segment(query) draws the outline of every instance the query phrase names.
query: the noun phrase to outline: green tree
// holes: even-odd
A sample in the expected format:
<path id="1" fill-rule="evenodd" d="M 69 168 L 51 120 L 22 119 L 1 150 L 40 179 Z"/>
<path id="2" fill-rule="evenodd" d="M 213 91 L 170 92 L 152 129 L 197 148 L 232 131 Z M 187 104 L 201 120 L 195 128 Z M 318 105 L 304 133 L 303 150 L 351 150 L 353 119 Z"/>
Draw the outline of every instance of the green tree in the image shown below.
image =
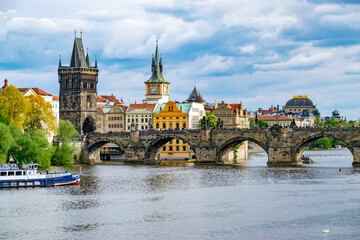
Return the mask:
<path id="1" fill-rule="evenodd" d="M 357 121 L 351 120 L 348 122 L 348 125 L 353 126 L 357 126 L 358 125 Z"/>
<path id="2" fill-rule="evenodd" d="M 64 144 L 64 143 L 60 146 L 56 146 L 55 149 L 54 153 L 51 159 L 52 166 L 53 165 L 72 165 L 73 155 L 74 149 L 68 144 Z"/>
<path id="3" fill-rule="evenodd" d="M 9 125 L 9 122 L 8 118 L 5 117 L 3 113 L 4 111 L 4 107 L 0 106 L 0 123 L 4 123 L 5 125 Z"/>
<path id="4" fill-rule="evenodd" d="M 265 127 L 263 128 L 268 128 L 269 126 L 269 125 L 266 121 L 262 120 L 258 120 L 258 125 L 260 128 Z"/>
<path id="5" fill-rule="evenodd" d="M 40 95 L 31 95 L 26 97 L 27 100 L 30 104 L 28 111 L 26 120 L 24 124 L 25 126 L 25 130 L 29 131 L 33 131 L 39 129 L 43 131 L 47 135 L 51 133 L 55 133 L 57 129 L 56 125 L 57 125 L 56 117 L 53 114 L 52 107 L 50 103 L 45 101 L 45 99 Z"/>
<path id="6" fill-rule="evenodd" d="M 206 114 L 205 119 L 208 120 L 209 120 L 209 127 L 214 128 L 218 127 L 217 126 L 217 119 L 218 119 L 214 114 L 210 112 L 206 112 Z M 199 122 L 199 128 L 201 128 L 201 125 L 203 121 L 203 118 L 201 118 Z"/>
<path id="7" fill-rule="evenodd" d="M 61 146 L 56 146 L 55 149 L 53 156 L 51 157 L 51 161 L 53 165 L 71 165 L 72 163 L 73 155 L 75 146 L 70 146 L 71 141 L 77 136 L 79 135 L 79 134 L 72 123 L 70 121 L 66 120 L 60 120 L 59 123 L 58 134 L 61 141 Z"/>
<path id="8" fill-rule="evenodd" d="M 315 126 L 319 127 L 323 126 L 323 123 L 321 118 L 319 117 L 321 116 L 316 115 L 314 123 Z"/>
<path id="9" fill-rule="evenodd" d="M 27 113 L 29 108 L 29 104 L 28 102 L 23 95 L 17 88 L 12 85 L 9 86 L 5 88 L 4 88 L 0 94 L 0 105 L 4 108 L 2 114 L 9 120 L 9 124 L 13 124 L 20 128 L 21 129 L 23 129 L 23 125 L 27 117 Z"/>
<path id="10" fill-rule="evenodd" d="M 321 138 L 317 140 L 312 144 L 311 143 L 311 148 L 315 148 L 328 149 L 332 147 L 331 139 L 327 137 L 323 137 L 325 138 Z"/>
<path id="11" fill-rule="evenodd" d="M 255 120 L 254 119 L 250 119 L 249 122 L 249 127 L 250 129 L 254 129 L 255 125 Z"/>
<path id="12" fill-rule="evenodd" d="M 50 161 L 53 151 L 52 147 L 50 146 L 44 133 L 40 130 L 36 130 L 29 132 L 24 132 L 19 138 L 16 142 L 16 146 L 13 151 L 14 156 L 17 161 L 21 164 L 26 163 L 38 163 L 42 167 L 46 167 L 50 166 L 51 161 Z"/>
<path id="13" fill-rule="evenodd" d="M 60 139 L 63 143 L 67 143 L 71 142 L 71 140 L 79 135 L 78 131 L 76 130 L 74 126 L 70 121 L 66 120 L 60 120 L 59 123 L 58 131 L 58 135 Z"/>
<path id="14" fill-rule="evenodd" d="M 6 163 L 8 158 L 9 151 L 11 148 L 13 144 L 13 138 L 11 134 L 9 126 L 5 125 L 4 123 L 0 123 L 0 163 Z"/>

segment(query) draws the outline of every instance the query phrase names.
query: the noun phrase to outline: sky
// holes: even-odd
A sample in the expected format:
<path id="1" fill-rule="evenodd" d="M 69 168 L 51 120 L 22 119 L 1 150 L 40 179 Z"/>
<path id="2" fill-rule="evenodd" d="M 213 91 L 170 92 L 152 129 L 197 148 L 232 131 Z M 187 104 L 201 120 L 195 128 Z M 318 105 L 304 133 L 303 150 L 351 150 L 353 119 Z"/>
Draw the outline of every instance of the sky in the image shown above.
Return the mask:
<path id="1" fill-rule="evenodd" d="M 259 108 L 267 109 L 272 105 L 283 105 L 295 95 L 307 95 L 317 106 L 322 116 L 330 116 L 335 107 L 348 119 L 359 120 L 360 114 L 360 1 L 310 0 L 158 0 L 104 0 L 100 1 L 84 0 L 10 0 L 0 0 L 0 82 L 6 79 L 17 87 L 38 87 L 54 95 L 59 95 L 57 68 L 60 54 L 63 65 L 69 65 L 76 27 L 78 38 L 82 29 L 83 45 L 87 47 L 93 65 L 97 55 L 99 70 L 98 94 L 105 95 L 113 94 L 128 104 L 142 101 L 145 96 L 145 81 L 151 77 L 151 60 L 158 39 L 164 66 L 163 76 L 170 84 L 170 101 L 185 101 L 195 86 L 207 102 L 224 101 L 230 103 L 242 103 L 250 112 Z"/>

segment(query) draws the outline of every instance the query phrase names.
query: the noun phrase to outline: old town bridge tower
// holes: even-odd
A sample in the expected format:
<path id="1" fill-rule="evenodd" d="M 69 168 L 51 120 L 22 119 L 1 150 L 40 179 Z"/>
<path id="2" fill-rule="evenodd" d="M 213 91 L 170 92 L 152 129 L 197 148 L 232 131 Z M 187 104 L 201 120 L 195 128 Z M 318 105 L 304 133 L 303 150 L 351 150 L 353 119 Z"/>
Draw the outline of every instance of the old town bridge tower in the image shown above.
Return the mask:
<path id="1" fill-rule="evenodd" d="M 73 123 L 78 132 L 82 134 L 87 134 L 96 130 L 97 108 L 97 92 L 98 72 L 97 61 L 95 58 L 95 66 L 91 66 L 90 58 L 88 52 L 85 56 L 82 40 L 82 31 L 80 39 L 76 37 L 76 29 L 75 32 L 75 38 L 70 62 L 70 66 L 62 66 L 60 57 L 59 61 L 58 74 L 58 79 L 60 86 L 60 98 L 59 102 L 60 112 L 60 119 L 64 120 L 68 120 Z"/>

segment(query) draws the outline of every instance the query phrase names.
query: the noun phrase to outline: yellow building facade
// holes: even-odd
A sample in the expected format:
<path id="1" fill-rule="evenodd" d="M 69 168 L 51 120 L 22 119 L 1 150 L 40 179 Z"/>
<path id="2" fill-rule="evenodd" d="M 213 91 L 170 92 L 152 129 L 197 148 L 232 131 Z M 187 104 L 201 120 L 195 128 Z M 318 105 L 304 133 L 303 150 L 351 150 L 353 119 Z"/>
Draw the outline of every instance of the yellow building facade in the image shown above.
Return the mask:
<path id="1" fill-rule="evenodd" d="M 155 130 L 186 129 L 189 127 L 189 110 L 191 106 L 189 103 L 179 104 L 170 101 L 165 104 L 158 104 L 153 114 L 153 122 Z M 161 158 L 175 159 L 178 158 L 178 159 L 191 158 L 190 153 L 190 149 L 188 145 L 179 139 L 173 139 L 163 146 L 160 154 Z"/>

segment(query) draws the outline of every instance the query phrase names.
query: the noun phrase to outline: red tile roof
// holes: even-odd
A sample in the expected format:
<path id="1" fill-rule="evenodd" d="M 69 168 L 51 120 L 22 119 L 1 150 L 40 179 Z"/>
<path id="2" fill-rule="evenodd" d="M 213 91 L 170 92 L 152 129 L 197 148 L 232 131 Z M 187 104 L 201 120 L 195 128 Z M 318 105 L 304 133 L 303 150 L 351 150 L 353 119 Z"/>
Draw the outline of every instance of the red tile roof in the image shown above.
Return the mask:
<path id="1" fill-rule="evenodd" d="M 102 107 L 97 107 L 97 114 L 104 114 Z"/>
<path id="2" fill-rule="evenodd" d="M 130 104 L 129 108 L 132 109 L 142 109 L 147 108 L 151 110 L 152 111 L 155 107 L 156 104 L 150 104 L 146 103 L 144 104 Z"/>
<path id="3" fill-rule="evenodd" d="M 53 96 L 53 100 L 59 101 L 59 96 Z"/>
<path id="4" fill-rule="evenodd" d="M 37 94 L 43 96 L 52 96 L 52 94 L 50 94 L 39 88 L 32 88 L 35 92 Z"/>
<path id="5" fill-rule="evenodd" d="M 276 121 L 276 116 L 258 116 L 257 118 L 258 120 L 271 121 Z M 295 117 L 287 116 L 278 116 L 278 120 L 281 121 L 292 121 L 294 118 Z M 303 118 L 296 117 L 295 120 L 300 120 L 300 122 Z M 254 117 L 250 119 L 255 119 L 255 117 Z"/>
<path id="6" fill-rule="evenodd" d="M 116 99 L 117 98 L 113 95 L 109 96 L 103 95 L 98 95 L 97 97 L 97 101 L 100 102 L 104 102 L 109 101 L 107 102 L 112 102 L 120 104 L 124 104 L 123 100 L 121 98 L 120 100 Z"/>

